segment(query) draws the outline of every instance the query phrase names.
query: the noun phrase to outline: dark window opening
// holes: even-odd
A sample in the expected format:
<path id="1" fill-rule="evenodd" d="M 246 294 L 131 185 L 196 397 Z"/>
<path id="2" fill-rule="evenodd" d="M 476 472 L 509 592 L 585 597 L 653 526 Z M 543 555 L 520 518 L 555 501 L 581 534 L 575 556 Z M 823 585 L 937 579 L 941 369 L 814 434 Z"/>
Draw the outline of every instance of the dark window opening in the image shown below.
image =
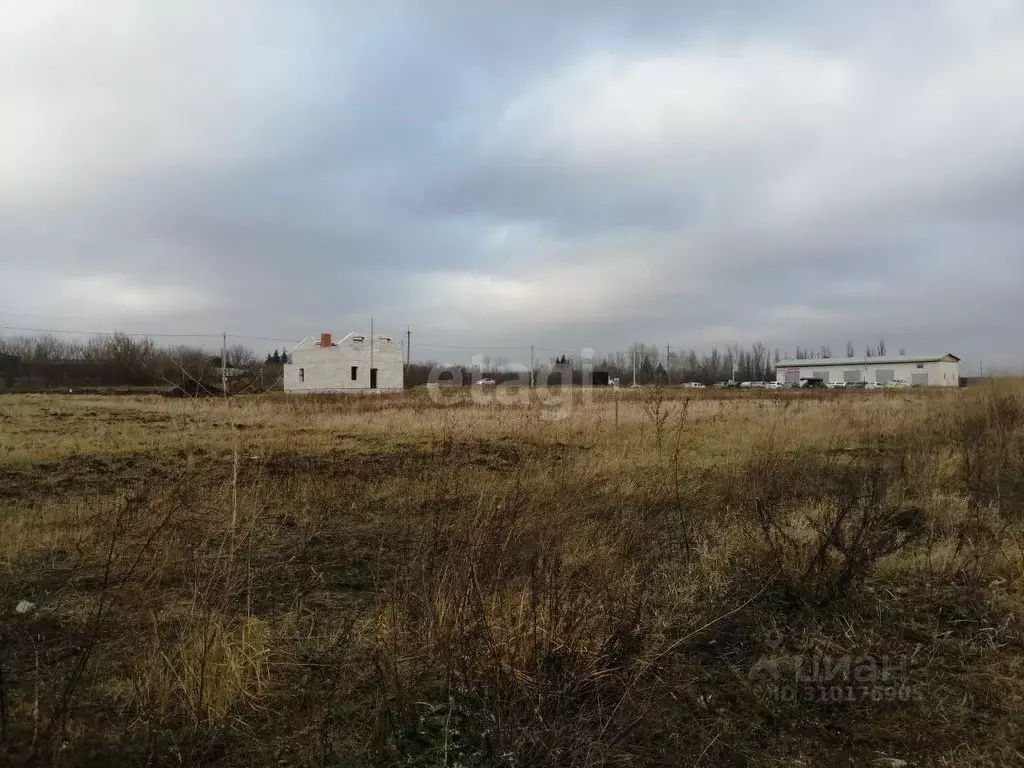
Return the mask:
<path id="1" fill-rule="evenodd" d="M 377 389 L 377 377 L 378 369 L 370 369 L 370 389 Z"/>
<path id="2" fill-rule="evenodd" d="M 300 382 L 304 383 L 305 377 L 305 373 L 304 368 L 300 368 L 299 370 L 299 374 Z"/>
<path id="3" fill-rule="evenodd" d="M 350 377 L 352 381 L 356 381 L 358 374 L 358 366 L 351 366 L 351 372 Z"/>

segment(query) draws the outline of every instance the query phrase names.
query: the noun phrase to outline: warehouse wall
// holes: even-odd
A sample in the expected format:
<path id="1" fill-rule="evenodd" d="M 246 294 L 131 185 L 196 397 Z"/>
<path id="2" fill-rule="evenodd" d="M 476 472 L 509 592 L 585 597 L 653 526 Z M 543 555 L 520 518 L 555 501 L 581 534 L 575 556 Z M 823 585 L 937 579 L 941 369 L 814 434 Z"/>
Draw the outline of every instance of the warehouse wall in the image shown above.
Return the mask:
<path id="1" fill-rule="evenodd" d="M 883 379 L 879 376 L 879 372 L 891 371 L 894 379 L 905 381 L 910 384 L 916 383 L 915 376 L 927 376 L 927 386 L 959 386 L 959 363 L 941 361 L 921 363 L 887 363 L 860 365 L 824 365 L 822 360 L 809 360 L 799 366 L 799 379 L 824 377 L 820 374 L 829 373 L 827 380 L 832 383 L 847 381 L 846 372 L 857 372 L 860 381 L 883 383 Z M 793 371 L 795 367 L 779 367 L 777 371 L 777 380 L 784 385 L 787 381 L 786 371 Z"/>

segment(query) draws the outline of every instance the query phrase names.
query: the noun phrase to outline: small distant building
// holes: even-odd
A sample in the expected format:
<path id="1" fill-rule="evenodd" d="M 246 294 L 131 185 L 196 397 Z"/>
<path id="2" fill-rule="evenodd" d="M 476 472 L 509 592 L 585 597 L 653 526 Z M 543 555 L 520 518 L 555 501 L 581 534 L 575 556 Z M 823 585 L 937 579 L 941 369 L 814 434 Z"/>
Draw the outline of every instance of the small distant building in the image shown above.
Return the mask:
<path id="1" fill-rule="evenodd" d="M 401 390 L 404 385 L 404 353 L 402 345 L 386 334 L 369 334 L 354 332 L 335 343 L 330 333 L 322 333 L 319 338 L 310 336 L 298 344 L 290 353 L 290 362 L 284 365 L 283 387 L 288 392 L 331 393 L 353 392 L 373 389 L 388 390 Z"/>
<path id="2" fill-rule="evenodd" d="M 951 354 L 937 356 L 906 356 L 781 360 L 775 364 L 778 383 L 785 385 L 799 385 L 803 379 L 821 379 L 828 385 L 864 382 L 885 385 L 895 381 L 902 381 L 913 386 L 934 386 L 956 387 L 960 385 L 960 358 Z"/>

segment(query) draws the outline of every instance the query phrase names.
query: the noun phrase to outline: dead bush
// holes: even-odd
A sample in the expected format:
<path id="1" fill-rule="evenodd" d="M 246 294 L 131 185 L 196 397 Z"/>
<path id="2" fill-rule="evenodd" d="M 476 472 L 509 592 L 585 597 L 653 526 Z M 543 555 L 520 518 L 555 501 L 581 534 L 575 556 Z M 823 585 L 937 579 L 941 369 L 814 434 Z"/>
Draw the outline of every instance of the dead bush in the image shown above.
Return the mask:
<path id="1" fill-rule="evenodd" d="M 488 501 L 473 518 L 438 522 L 448 543 L 439 557 L 435 530 L 425 532 L 421 547 L 389 594 L 379 621 L 378 669 L 387 698 L 384 731 L 392 755 L 414 765 L 561 765 L 591 753 L 613 761 L 615 743 L 629 727 L 631 707 L 613 705 L 622 701 L 629 670 L 649 640 L 645 630 L 647 591 L 643 562 L 622 555 L 630 536 L 570 532 L 565 515 L 545 507 L 541 499 L 515 486 L 501 499 Z"/>
<path id="2" fill-rule="evenodd" d="M 788 594 L 808 603 L 824 604 L 843 596 L 869 576 L 881 559 L 899 551 L 925 534 L 925 513 L 908 501 L 898 470 L 880 463 L 868 467 L 846 466 L 819 486 L 819 492 L 804 502 L 793 502 L 801 495 L 782 492 L 778 483 L 770 486 L 776 494 L 756 496 L 753 500 L 754 519 L 769 562 Z"/>

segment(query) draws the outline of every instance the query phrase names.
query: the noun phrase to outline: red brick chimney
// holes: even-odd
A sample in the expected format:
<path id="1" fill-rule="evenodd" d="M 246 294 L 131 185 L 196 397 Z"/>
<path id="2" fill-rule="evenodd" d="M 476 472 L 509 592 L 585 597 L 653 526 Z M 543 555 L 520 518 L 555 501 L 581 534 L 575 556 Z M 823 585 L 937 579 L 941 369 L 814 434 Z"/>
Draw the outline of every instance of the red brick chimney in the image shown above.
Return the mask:
<path id="1" fill-rule="evenodd" d="M 331 333 L 321 333 L 320 344 L 321 347 L 328 347 L 332 346 L 332 337 Z"/>

